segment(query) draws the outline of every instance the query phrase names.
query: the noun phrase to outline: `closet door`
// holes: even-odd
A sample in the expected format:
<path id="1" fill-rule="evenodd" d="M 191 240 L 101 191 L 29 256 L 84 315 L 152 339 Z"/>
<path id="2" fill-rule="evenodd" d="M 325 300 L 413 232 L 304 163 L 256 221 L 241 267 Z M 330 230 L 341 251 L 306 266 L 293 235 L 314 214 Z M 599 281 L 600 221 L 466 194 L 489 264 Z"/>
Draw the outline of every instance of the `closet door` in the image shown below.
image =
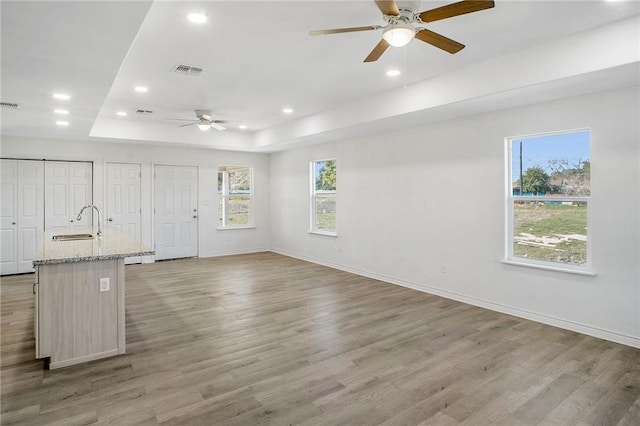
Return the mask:
<path id="1" fill-rule="evenodd" d="M 107 201 L 105 210 L 107 221 L 107 225 L 132 238 L 139 241 L 142 241 L 141 230 L 141 164 L 134 164 L 107 163 Z M 130 257 L 125 259 L 126 264 L 141 262 L 141 257 Z"/>
<path id="2" fill-rule="evenodd" d="M 86 212 L 79 222 L 76 217 L 84 205 L 92 204 L 92 163 L 76 162 L 46 161 L 45 166 L 45 229 L 61 233 L 68 233 L 81 232 L 92 225 L 92 213 Z"/>
<path id="3" fill-rule="evenodd" d="M 33 262 L 38 246 L 43 238 L 44 222 L 44 162 L 40 161 L 20 160 L 17 165 L 18 176 L 17 195 L 18 224 L 17 251 L 18 273 L 34 272 Z"/>
<path id="4" fill-rule="evenodd" d="M 0 275 L 34 272 L 33 261 L 38 246 L 43 236 L 44 222 L 44 165 L 42 161 L 22 160 L 6 160 L 2 161 L 2 180 L 0 216 L 0 238 L 1 242 L 0 255 Z"/>
<path id="5" fill-rule="evenodd" d="M 17 160 L 10 160 L 2 159 L 0 166 L 0 195 L 1 199 L 0 208 L 0 274 L 14 274 L 18 272 L 17 239 L 18 234 L 17 221 L 17 197 L 18 173 Z"/>
<path id="6" fill-rule="evenodd" d="M 70 227 L 69 226 L 70 233 L 76 233 L 81 232 L 98 220 L 97 215 L 93 218 L 95 213 L 93 209 L 85 211 L 80 221 L 77 220 L 77 215 L 84 206 L 92 204 L 92 163 L 73 162 L 69 164 L 69 206 L 71 214 Z"/>

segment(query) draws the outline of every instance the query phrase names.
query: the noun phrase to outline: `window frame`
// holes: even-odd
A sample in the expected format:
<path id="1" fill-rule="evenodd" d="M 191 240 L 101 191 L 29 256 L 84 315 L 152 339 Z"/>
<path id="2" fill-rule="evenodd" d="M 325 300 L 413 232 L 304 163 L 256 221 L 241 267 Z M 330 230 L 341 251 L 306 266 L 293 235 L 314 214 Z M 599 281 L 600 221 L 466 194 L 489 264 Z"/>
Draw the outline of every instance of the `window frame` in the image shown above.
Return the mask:
<path id="1" fill-rule="evenodd" d="M 217 191 L 218 199 L 217 209 L 218 217 L 216 229 L 219 230 L 244 229 L 252 229 L 256 227 L 254 221 L 254 167 L 245 165 L 221 165 L 217 167 L 216 179 L 219 179 L 219 175 L 222 173 L 222 188 L 218 187 Z M 230 199 L 235 196 L 248 197 L 249 201 L 248 223 L 235 225 L 229 223 L 229 218 L 227 212 Z M 249 186 L 249 194 L 234 194 L 230 193 L 229 180 L 229 172 L 243 169 L 249 170 L 250 176 Z M 222 210 L 220 207 L 222 202 Z"/>
<path id="2" fill-rule="evenodd" d="M 334 237 L 337 237 L 337 162 L 336 158 L 326 158 L 328 159 L 312 160 L 310 162 L 310 224 L 309 233 Z M 336 188 L 333 192 L 333 194 L 328 196 L 334 198 L 334 204 L 336 207 L 336 216 L 334 220 L 334 230 L 328 230 L 317 227 L 316 206 L 316 201 L 318 196 L 316 189 L 315 164 L 320 163 L 328 162 L 333 161 L 336 166 Z M 322 196 L 327 198 L 327 193 L 323 193 Z"/>
<path id="3" fill-rule="evenodd" d="M 575 129 L 516 136 L 505 138 L 505 229 L 505 252 L 502 262 L 513 265 L 547 270 L 585 275 L 594 275 L 592 260 L 592 201 L 591 191 L 589 196 L 561 195 L 545 195 L 541 196 L 513 195 L 513 188 L 514 176 L 512 176 L 513 165 L 512 164 L 514 143 L 525 140 L 548 136 L 585 132 L 589 132 L 589 148 L 591 152 L 591 138 L 592 132 L 590 128 Z M 578 202 L 585 203 L 587 224 L 586 256 L 584 265 L 556 262 L 527 258 L 514 255 L 515 225 L 515 211 L 514 207 L 518 201 L 537 202 Z"/>

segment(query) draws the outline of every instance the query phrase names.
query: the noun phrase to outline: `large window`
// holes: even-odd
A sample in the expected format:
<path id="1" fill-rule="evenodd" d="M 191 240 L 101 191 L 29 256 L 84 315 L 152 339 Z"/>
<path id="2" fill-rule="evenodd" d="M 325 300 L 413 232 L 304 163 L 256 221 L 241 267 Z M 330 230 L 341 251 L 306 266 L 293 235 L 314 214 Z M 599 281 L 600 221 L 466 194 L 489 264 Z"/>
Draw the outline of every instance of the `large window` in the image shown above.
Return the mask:
<path id="1" fill-rule="evenodd" d="M 336 183 L 337 173 L 335 160 L 323 160 L 311 162 L 311 231 L 331 235 L 335 235 L 336 231 Z"/>
<path id="2" fill-rule="evenodd" d="M 508 139 L 507 218 L 508 222 L 506 256 L 508 261 L 535 266 L 580 271 L 590 271 L 589 219 L 590 185 L 590 132 L 586 130 L 577 131 L 513 138 Z"/>
<path id="3" fill-rule="evenodd" d="M 219 228 L 245 227 L 249 227 L 253 226 L 253 195 L 252 168 L 245 166 L 225 166 L 218 168 L 219 221 Z"/>

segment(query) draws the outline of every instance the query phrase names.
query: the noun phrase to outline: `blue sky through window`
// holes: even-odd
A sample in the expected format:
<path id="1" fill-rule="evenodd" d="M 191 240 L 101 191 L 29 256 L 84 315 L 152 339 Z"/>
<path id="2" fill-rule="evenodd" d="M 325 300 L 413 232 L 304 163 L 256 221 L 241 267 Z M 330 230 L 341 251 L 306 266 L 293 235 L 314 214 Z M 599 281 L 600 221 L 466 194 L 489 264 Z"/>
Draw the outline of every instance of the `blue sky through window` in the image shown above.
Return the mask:
<path id="1" fill-rule="evenodd" d="M 512 139 L 511 155 L 512 177 L 511 181 L 516 181 L 519 179 L 520 167 L 520 143 L 522 140 L 522 162 L 523 174 L 528 168 L 539 166 L 549 174 L 552 172 L 548 166 L 550 160 L 567 160 L 570 167 L 576 166 L 579 162 L 590 161 L 590 132 L 586 130 L 577 132 L 545 135 L 525 138 L 516 138 Z"/>

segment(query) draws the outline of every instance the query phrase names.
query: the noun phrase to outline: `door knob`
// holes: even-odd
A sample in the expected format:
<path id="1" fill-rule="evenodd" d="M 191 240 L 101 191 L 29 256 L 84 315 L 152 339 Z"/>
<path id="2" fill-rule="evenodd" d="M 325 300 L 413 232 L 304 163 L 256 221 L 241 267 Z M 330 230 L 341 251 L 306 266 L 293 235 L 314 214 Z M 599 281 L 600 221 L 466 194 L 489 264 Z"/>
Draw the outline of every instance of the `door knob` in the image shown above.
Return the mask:
<path id="1" fill-rule="evenodd" d="M 199 216 L 195 215 L 193 217 L 194 219 L 198 217 Z"/>
<path id="2" fill-rule="evenodd" d="M 73 223 L 74 222 L 73 218 L 71 221 L 70 219 L 70 223 Z"/>
<path id="3" fill-rule="evenodd" d="M 198 210 L 194 208 L 193 211 L 194 212 L 196 212 Z"/>
<path id="4" fill-rule="evenodd" d="M 16 225 L 16 222 L 12 222 L 12 225 Z"/>
<path id="5" fill-rule="evenodd" d="M 108 218 L 108 221 L 111 222 L 114 220 L 112 218 Z"/>

